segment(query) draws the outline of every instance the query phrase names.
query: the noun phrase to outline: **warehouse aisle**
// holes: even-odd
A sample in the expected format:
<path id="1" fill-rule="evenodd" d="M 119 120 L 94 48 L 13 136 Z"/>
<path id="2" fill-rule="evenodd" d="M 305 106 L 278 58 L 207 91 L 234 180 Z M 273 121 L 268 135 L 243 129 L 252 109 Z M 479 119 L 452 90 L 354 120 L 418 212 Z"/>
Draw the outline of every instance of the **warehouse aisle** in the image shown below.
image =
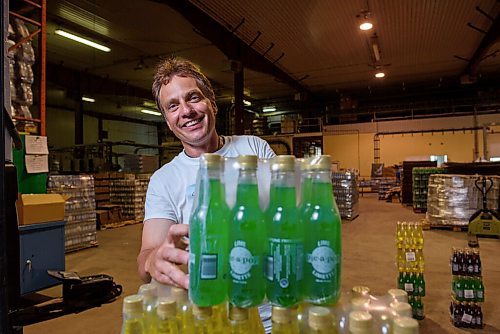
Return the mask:
<path id="1" fill-rule="evenodd" d="M 101 273 L 112 275 L 117 283 L 123 285 L 124 291 L 121 298 L 113 303 L 78 314 L 67 316 L 24 328 L 26 334 L 50 332 L 52 334 L 82 333 L 119 333 L 121 322 L 121 304 L 123 296 L 133 294 L 141 283 L 137 275 L 135 258 L 140 246 L 141 224 L 98 232 L 99 247 L 78 252 L 66 256 L 66 268 L 82 275 Z M 394 258 L 396 251 L 394 240 L 396 220 L 417 221 L 423 218 L 424 214 L 416 214 L 411 210 L 398 204 L 378 201 L 375 194 L 365 194 L 360 200 L 360 216 L 353 221 L 343 224 L 343 272 L 342 291 L 348 291 L 353 285 L 368 285 L 374 295 L 383 295 L 387 289 L 396 287 L 397 274 Z M 465 233 L 436 230 L 424 232 L 425 273 L 427 296 L 423 298 L 426 315 L 426 319 L 420 322 L 421 333 L 467 333 L 472 330 L 460 330 L 451 325 L 448 312 L 450 302 L 451 276 L 449 261 L 452 246 L 463 247 L 467 246 Z M 480 238 L 480 244 L 486 300 L 483 306 L 485 329 L 477 333 L 500 333 L 500 240 Z M 59 288 L 54 288 L 47 291 L 52 295 L 60 294 Z"/>

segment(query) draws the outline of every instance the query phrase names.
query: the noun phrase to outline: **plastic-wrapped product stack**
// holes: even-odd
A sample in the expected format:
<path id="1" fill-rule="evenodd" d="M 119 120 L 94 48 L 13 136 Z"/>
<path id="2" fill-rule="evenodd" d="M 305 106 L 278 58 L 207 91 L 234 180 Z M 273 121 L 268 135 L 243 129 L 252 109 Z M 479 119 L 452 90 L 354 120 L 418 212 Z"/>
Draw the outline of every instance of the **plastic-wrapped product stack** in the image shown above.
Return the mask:
<path id="1" fill-rule="evenodd" d="M 110 203 L 120 205 L 123 219 L 126 220 L 142 221 L 144 217 L 144 204 L 148 185 L 151 174 L 124 174 L 124 179 L 110 179 Z"/>
<path id="2" fill-rule="evenodd" d="M 358 177 L 357 173 L 353 171 L 348 171 L 344 172 L 332 172 L 332 180 L 334 196 L 341 216 L 344 219 L 352 220 L 359 216 L 359 193 L 357 181 Z"/>
<path id="3" fill-rule="evenodd" d="M 427 210 L 427 199 L 429 176 L 432 174 L 441 174 L 445 173 L 445 168 L 429 167 L 414 167 L 413 170 L 413 208 L 415 212 L 420 213 L 425 213 Z"/>
<path id="4" fill-rule="evenodd" d="M 69 197 L 65 204 L 65 248 L 66 252 L 71 252 L 97 245 L 96 234 L 96 220 L 95 203 L 94 180 L 92 175 L 49 175 L 47 193 L 57 193 Z"/>

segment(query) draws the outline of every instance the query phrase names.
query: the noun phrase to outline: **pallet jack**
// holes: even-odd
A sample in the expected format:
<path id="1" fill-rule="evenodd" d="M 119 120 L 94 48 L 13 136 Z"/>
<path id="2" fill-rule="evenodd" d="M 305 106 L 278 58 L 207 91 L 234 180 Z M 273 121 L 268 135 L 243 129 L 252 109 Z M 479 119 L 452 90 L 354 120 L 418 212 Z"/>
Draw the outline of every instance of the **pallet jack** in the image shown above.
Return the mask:
<path id="1" fill-rule="evenodd" d="M 468 245 L 471 247 L 479 247 L 477 236 L 489 236 L 500 237 L 500 214 L 487 208 L 487 195 L 493 186 L 493 179 L 483 176 L 476 179 L 475 184 L 476 188 L 478 188 L 482 195 L 482 208 L 477 211 L 470 217 L 468 227 Z"/>

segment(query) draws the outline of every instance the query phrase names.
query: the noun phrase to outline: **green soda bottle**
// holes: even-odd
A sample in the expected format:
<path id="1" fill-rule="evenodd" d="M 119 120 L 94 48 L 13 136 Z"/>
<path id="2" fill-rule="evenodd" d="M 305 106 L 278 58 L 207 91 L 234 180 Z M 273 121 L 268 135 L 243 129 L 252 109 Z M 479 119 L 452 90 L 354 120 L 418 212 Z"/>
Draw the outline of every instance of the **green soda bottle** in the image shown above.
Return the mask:
<path id="1" fill-rule="evenodd" d="M 177 334 L 181 333 L 179 328 L 178 323 L 176 316 L 177 312 L 177 308 L 175 300 L 170 298 L 160 298 L 156 310 L 157 314 L 156 327 L 156 334 Z"/>
<path id="2" fill-rule="evenodd" d="M 144 323 L 143 308 L 143 296 L 139 295 L 132 295 L 124 298 L 123 303 L 123 319 L 121 331 L 121 334 L 139 334 L 148 333 L 145 329 Z"/>
<path id="3" fill-rule="evenodd" d="M 331 179 L 331 158 L 327 154 L 311 159 L 311 167 L 313 174 L 311 192 L 311 208 L 305 211 L 301 217 L 301 225 L 304 230 L 304 277 L 303 284 L 305 300 L 318 305 L 331 305 L 336 303 L 340 295 L 341 267 L 341 220 L 337 206 L 334 200 Z"/>
<path id="4" fill-rule="evenodd" d="M 243 155 L 238 158 L 239 172 L 236 200 L 229 229 L 229 262 L 230 272 L 228 297 L 231 303 L 238 307 L 252 307 L 257 306 L 262 302 L 265 292 L 265 286 L 263 282 L 263 262 L 265 245 L 262 241 L 264 218 L 259 206 L 259 198 L 256 173 L 258 160 L 256 155 Z"/>
<path id="5" fill-rule="evenodd" d="M 190 242 L 189 275 L 189 293 L 192 303 L 198 306 L 203 307 L 218 305 L 225 301 L 227 293 L 227 285 L 226 281 L 228 260 L 227 254 L 228 242 L 228 220 L 229 210 L 225 201 L 224 189 L 221 180 L 222 158 L 216 154 L 204 153 L 200 159 L 200 168 L 198 173 L 197 198 L 191 217 L 189 230 Z"/>
<path id="6" fill-rule="evenodd" d="M 282 155 L 273 158 L 271 165 L 272 170 L 271 177 L 270 200 L 267 212 L 268 236 L 268 252 L 266 274 L 268 280 L 267 289 L 267 298 L 272 304 L 287 307 L 295 305 L 301 301 L 301 291 L 303 251 L 303 238 L 299 223 L 298 211 L 296 205 L 296 193 L 294 173 L 295 167 L 295 157 L 290 155 Z"/>

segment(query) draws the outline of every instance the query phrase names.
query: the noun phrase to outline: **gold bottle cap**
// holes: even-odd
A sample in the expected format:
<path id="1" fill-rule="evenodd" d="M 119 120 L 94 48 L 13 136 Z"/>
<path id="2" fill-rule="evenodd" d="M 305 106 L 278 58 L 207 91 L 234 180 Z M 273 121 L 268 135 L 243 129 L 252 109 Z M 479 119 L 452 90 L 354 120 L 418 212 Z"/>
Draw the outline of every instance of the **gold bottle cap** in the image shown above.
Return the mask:
<path id="1" fill-rule="evenodd" d="M 311 158 L 297 158 L 296 161 L 299 164 L 301 172 L 302 171 L 306 171 L 311 170 L 310 159 Z"/>
<path id="2" fill-rule="evenodd" d="M 308 315 L 308 319 L 309 327 L 315 330 L 327 329 L 332 326 L 333 321 L 329 308 L 314 306 L 309 309 Z"/>
<path id="3" fill-rule="evenodd" d="M 201 155 L 200 160 L 200 165 L 201 167 L 205 167 L 209 169 L 217 170 L 218 169 L 222 169 L 222 161 L 223 161 L 220 155 L 213 153 L 205 153 Z"/>
<path id="4" fill-rule="evenodd" d="M 125 297 L 123 301 L 123 313 L 131 314 L 132 313 L 142 313 L 143 311 L 143 303 L 144 299 L 142 295 L 131 295 L 126 297 Z"/>
<path id="5" fill-rule="evenodd" d="M 356 297 L 351 299 L 351 305 L 353 310 L 358 311 L 362 311 L 366 310 L 369 306 L 370 302 L 370 298 L 369 300 L 368 296 L 362 296 L 360 297 Z"/>
<path id="6" fill-rule="evenodd" d="M 408 296 L 407 292 L 401 289 L 389 289 L 388 292 L 389 295 L 395 300 L 399 302 L 403 302 L 407 303 L 408 301 Z"/>
<path id="7" fill-rule="evenodd" d="M 229 306 L 229 317 L 231 320 L 238 321 L 244 321 L 248 319 L 249 317 L 249 312 L 248 308 L 242 308 L 234 306 L 231 303 Z"/>
<path id="8" fill-rule="evenodd" d="M 402 302 L 394 301 L 390 303 L 390 307 L 398 316 L 402 316 L 411 317 L 412 315 L 412 309 L 411 305 L 406 302 Z"/>
<path id="9" fill-rule="evenodd" d="M 155 298 L 157 295 L 157 286 L 153 284 L 149 283 L 147 284 L 143 284 L 139 287 L 138 292 L 138 294 L 142 295 L 146 298 Z"/>
<path id="10" fill-rule="evenodd" d="M 365 311 L 353 311 L 349 313 L 349 331 L 354 333 L 359 332 L 371 332 L 372 328 L 373 319 L 370 313 L 369 313 Z"/>
<path id="11" fill-rule="evenodd" d="M 174 299 L 178 302 L 183 301 L 187 301 L 188 297 L 188 293 L 186 289 L 176 287 L 172 287 L 171 290 L 171 294 Z"/>
<path id="12" fill-rule="evenodd" d="M 254 155 L 240 155 L 238 158 L 239 169 L 257 169 L 258 158 Z"/>
<path id="13" fill-rule="evenodd" d="M 322 155 L 320 156 L 316 156 L 312 158 L 310 162 L 311 168 L 311 169 L 315 170 L 330 171 L 331 169 L 331 156 L 329 155 Z"/>
<path id="14" fill-rule="evenodd" d="M 393 326 L 393 334 L 418 334 L 419 332 L 419 326 L 418 321 L 410 317 L 398 317 L 394 319 Z"/>
<path id="15" fill-rule="evenodd" d="M 353 298 L 360 297 L 365 297 L 365 298 L 369 295 L 370 291 L 370 288 L 366 286 L 353 286 L 351 290 L 353 295 Z"/>
<path id="16" fill-rule="evenodd" d="M 277 306 L 273 306 L 272 309 L 272 321 L 278 323 L 283 323 L 281 324 L 289 323 L 292 321 L 293 317 L 293 309 L 291 308 L 286 308 Z"/>
<path id="17" fill-rule="evenodd" d="M 163 317 L 175 317 L 176 315 L 177 310 L 176 301 L 172 298 L 161 298 L 158 300 L 157 311 L 158 316 Z"/>
<path id="18" fill-rule="evenodd" d="M 193 315 L 194 315 L 201 318 L 207 318 L 211 316 L 212 314 L 212 307 L 201 307 L 193 304 Z"/>
<path id="19" fill-rule="evenodd" d="M 292 155 L 278 155 L 271 160 L 271 170 L 274 171 L 295 171 L 295 157 Z"/>

